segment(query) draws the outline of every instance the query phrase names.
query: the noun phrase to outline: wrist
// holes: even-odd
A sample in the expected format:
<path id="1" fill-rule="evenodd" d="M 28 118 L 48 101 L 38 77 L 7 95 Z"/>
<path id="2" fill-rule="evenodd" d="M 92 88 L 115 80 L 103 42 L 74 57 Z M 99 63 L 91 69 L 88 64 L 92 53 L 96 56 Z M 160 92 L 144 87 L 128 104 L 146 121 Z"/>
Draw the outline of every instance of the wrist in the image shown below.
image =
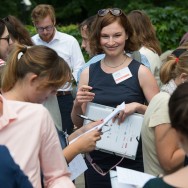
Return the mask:
<path id="1" fill-rule="evenodd" d="M 76 98 L 74 101 L 74 108 L 76 108 L 76 109 L 81 107 L 81 105 Z"/>

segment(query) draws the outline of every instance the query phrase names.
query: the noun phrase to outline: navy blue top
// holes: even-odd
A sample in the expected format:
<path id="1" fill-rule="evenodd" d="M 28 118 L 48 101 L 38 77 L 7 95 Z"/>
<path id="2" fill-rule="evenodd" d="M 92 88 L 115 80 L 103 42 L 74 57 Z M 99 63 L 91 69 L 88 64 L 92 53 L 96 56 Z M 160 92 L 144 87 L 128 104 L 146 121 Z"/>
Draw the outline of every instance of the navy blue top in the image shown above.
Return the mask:
<path id="1" fill-rule="evenodd" d="M 95 95 L 93 102 L 113 107 L 115 107 L 123 102 L 127 103 L 136 102 L 144 104 L 145 100 L 145 97 L 139 83 L 138 75 L 138 71 L 141 64 L 135 60 L 132 61 L 128 66 L 132 74 L 132 77 L 126 80 L 125 80 L 118 84 L 116 84 L 113 78 L 112 74 L 108 74 L 104 72 L 101 68 L 100 62 L 90 65 L 89 72 L 89 81 L 88 85 L 92 87 L 92 91 Z M 120 160 L 121 157 L 106 153 L 98 151 L 91 152 L 91 156 L 97 164 L 105 169 L 107 169 L 111 167 Z M 120 166 L 140 171 L 144 171 L 143 167 L 142 146 L 140 139 L 136 159 L 134 160 L 128 159 L 124 159 L 119 166 Z"/>
<path id="2" fill-rule="evenodd" d="M 0 187 L 3 188 L 33 188 L 33 187 L 29 181 L 27 176 L 22 172 L 19 166 L 15 163 L 10 154 L 8 149 L 4 146 L 0 146 Z"/>
<path id="3" fill-rule="evenodd" d="M 140 66 L 140 63 L 134 60 L 128 66 L 132 74 L 132 77 L 126 80 L 121 82 L 118 84 L 116 84 L 113 78 L 112 74 L 108 74 L 106 73 L 102 70 L 99 62 L 94 64 L 90 65 L 89 74 L 89 86 L 93 87 L 92 91 L 93 93 L 94 91 L 95 95 L 93 102 L 113 107 L 115 107 L 120 104 L 124 101 L 126 103 L 137 102 L 142 104 L 145 102 L 145 98 L 141 87 L 140 86 L 138 78 L 138 70 Z"/>

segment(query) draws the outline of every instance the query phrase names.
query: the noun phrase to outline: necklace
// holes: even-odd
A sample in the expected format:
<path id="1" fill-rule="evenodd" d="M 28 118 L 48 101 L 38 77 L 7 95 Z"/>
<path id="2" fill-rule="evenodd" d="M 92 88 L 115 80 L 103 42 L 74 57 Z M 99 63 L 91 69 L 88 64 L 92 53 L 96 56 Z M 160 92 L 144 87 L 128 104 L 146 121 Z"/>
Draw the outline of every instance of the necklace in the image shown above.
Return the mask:
<path id="1" fill-rule="evenodd" d="M 125 56 L 125 60 L 121 63 L 119 65 L 113 66 L 110 65 L 106 62 L 105 61 L 103 58 L 102 62 L 103 63 L 108 67 L 112 68 L 116 68 L 124 64 L 127 58 L 127 56 Z"/>

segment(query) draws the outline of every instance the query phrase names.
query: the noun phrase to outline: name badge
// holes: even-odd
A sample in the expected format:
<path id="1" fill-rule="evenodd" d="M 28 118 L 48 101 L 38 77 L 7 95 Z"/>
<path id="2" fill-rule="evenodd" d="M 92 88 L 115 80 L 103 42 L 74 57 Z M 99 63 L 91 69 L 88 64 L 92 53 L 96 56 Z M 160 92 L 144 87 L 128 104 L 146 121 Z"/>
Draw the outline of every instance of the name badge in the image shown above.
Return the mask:
<path id="1" fill-rule="evenodd" d="M 132 74 L 129 68 L 127 67 L 125 67 L 125 68 L 118 71 L 112 74 L 113 77 L 115 82 L 116 82 L 117 85 L 119 83 L 130 78 L 131 76 L 132 78 Z"/>

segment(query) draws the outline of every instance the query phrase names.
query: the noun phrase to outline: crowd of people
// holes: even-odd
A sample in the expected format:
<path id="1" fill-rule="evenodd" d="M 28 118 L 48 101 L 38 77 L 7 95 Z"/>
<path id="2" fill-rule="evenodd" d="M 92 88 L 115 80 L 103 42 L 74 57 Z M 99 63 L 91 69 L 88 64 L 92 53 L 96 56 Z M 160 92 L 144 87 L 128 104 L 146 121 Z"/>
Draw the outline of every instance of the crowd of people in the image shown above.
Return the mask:
<path id="1" fill-rule="evenodd" d="M 71 173 L 68 169 L 68 164 L 79 154 L 89 153 L 95 165 L 85 158 L 88 169 L 84 172 L 85 188 L 111 188 L 109 169 L 115 169 L 115 165 L 162 177 L 152 179 L 144 185 L 145 188 L 166 187 L 187 187 L 188 181 L 186 177 L 187 170 L 188 136 L 188 52 L 187 53 L 188 43 L 185 41 L 171 53 L 164 62 L 160 60 L 161 51 L 160 44 L 156 36 L 155 30 L 149 17 L 144 11 L 134 10 L 126 15 L 120 8 L 113 8 L 101 9 L 93 16 L 83 21 L 78 28 L 82 37 L 82 47 L 91 58 L 86 64 L 78 41 L 71 35 L 60 32 L 56 29 L 56 19 L 53 5 L 41 4 L 35 7 L 30 15 L 37 34 L 31 37 L 28 31 L 18 18 L 10 14 L 6 18 L 0 19 L 0 102 L 0 187 L 11 188 L 16 187 L 33 188 L 50 187 L 56 188 L 69 187 L 75 187 L 74 182 L 70 178 Z M 121 157 L 95 149 L 97 141 L 101 139 L 102 131 L 97 129 L 87 132 L 89 130 L 100 124 L 103 120 L 95 121 L 83 126 L 83 119 L 77 115 L 85 115 L 88 102 L 92 102 L 112 107 L 116 107 L 123 102 L 127 105 L 114 119 L 120 125 L 130 115 L 134 113 L 142 114 L 144 118 L 137 152 L 135 160 Z M 73 88 L 72 83 L 74 79 L 77 84 L 77 89 L 75 99 L 72 95 Z M 77 137 L 75 142 L 68 144 Z"/>

